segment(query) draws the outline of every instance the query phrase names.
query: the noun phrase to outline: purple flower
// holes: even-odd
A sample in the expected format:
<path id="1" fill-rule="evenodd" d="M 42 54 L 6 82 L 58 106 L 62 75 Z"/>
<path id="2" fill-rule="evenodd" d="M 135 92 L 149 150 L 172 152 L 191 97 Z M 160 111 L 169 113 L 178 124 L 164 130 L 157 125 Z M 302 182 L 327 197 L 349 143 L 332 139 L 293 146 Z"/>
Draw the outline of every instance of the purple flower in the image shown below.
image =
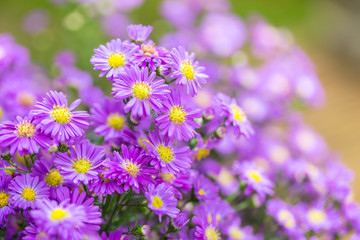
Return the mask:
<path id="1" fill-rule="evenodd" d="M 149 133 L 148 141 L 144 141 L 148 151 L 150 154 L 152 159 L 150 163 L 151 165 L 155 166 L 156 169 L 160 169 L 163 174 L 169 173 L 176 174 L 180 172 L 185 172 L 189 169 L 191 165 L 190 153 L 191 149 L 187 146 L 174 146 L 174 139 L 170 140 L 168 136 L 161 137 L 157 129 Z"/>
<path id="2" fill-rule="evenodd" d="M 115 79 L 113 90 L 114 100 L 123 100 L 128 98 L 132 98 L 126 103 L 124 110 L 127 114 L 131 109 L 131 115 L 134 117 L 146 117 L 150 115 L 151 108 L 162 108 L 162 102 L 170 92 L 167 85 L 163 83 L 166 81 L 162 79 L 155 79 L 156 73 L 152 71 L 149 76 L 149 70 L 146 68 L 141 68 L 134 66 L 130 68 L 126 68 L 124 72 L 119 75 L 119 79 Z"/>
<path id="3" fill-rule="evenodd" d="M 274 186 L 273 182 L 270 181 L 261 168 L 255 165 L 255 163 L 251 162 L 246 162 L 248 161 L 243 162 L 235 161 L 233 167 L 235 172 L 236 172 L 240 175 L 240 179 L 244 180 L 245 181 L 247 185 L 245 191 L 245 195 L 249 195 L 254 191 L 257 193 L 261 201 L 265 199 L 266 195 L 270 195 L 274 194 L 272 189 Z"/>
<path id="4" fill-rule="evenodd" d="M 174 48 L 171 53 L 172 58 L 173 62 L 170 64 L 173 68 L 173 72 L 171 75 L 171 77 L 176 79 L 175 83 L 182 86 L 186 85 L 187 89 L 187 94 L 193 96 L 197 95 L 199 87 L 200 89 L 202 84 L 206 84 L 208 76 L 204 73 L 202 73 L 205 69 L 204 67 L 198 66 L 199 62 L 195 61 L 195 54 L 193 53 L 189 54 L 181 45 L 178 49 Z"/>
<path id="5" fill-rule="evenodd" d="M 59 203 L 53 200 L 46 200 L 38 201 L 36 205 L 37 209 L 30 212 L 31 217 L 33 218 L 37 226 L 43 229 L 43 231 L 54 238 L 59 239 L 80 239 L 82 233 L 88 231 L 85 221 L 87 218 L 87 210 L 85 206 L 78 205 L 69 203 L 69 198 Z"/>
<path id="6" fill-rule="evenodd" d="M 51 139 L 39 130 L 38 127 L 33 118 L 29 117 L 22 118 L 18 116 L 16 119 L 17 123 L 7 121 L 0 125 L 0 148 L 10 148 L 10 154 L 13 155 L 18 152 L 20 156 L 27 155 L 39 152 L 39 147 L 45 150 L 51 145 Z"/>
<path id="7" fill-rule="evenodd" d="M 104 163 L 104 167 L 108 168 L 104 172 L 104 178 L 114 179 L 118 180 L 118 184 L 124 184 L 124 190 L 127 191 L 131 187 L 138 194 L 145 189 L 146 186 L 154 182 L 153 178 L 151 176 L 157 173 L 154 168 L 148 167 L 148 158 L 144 157 L 145 150 L 131 146 L 129 148 L 122 144 L 121 149 L 122 157 L 118 152 L 114 151 L 114 157 L 113 161 L 108 161 Z"/>
<path id="8" fill-rule="evenodd" d="M 173 188 L 165 183 L 161 183 L 163 184 L 160 184 L 155 187 L 155 185 L 149 185 L 148 187 L 148 191 L 144 193 L 149 202 L 148 206 L 155 214 L 159 215 L 159 218 L 160 222 L 163 215 L 167 215 L 173 218 L 175 218 L 180 211 L 180 210 L 176 208 L 177 202 L 177 200 L 174 195 Z"/>
<path id="9" fill-rule="evenodd" d="M 216 217 L 217 216 L 212 213 L 208 211 L 205 205 L 198 205 L 194 212 L 194 216 L 195 215 L 192 219 L 196 227 L 195 234 L 194 232 L 195 238 L 193 239 L 200 240 L 221 239 L 220 228 L 219 230 L 218 222 Z"/>
<path id="10" fill-rule="evenodd" d="M 216 96 L 216 99 L 218 103 L 222 110 L 221 115 L 223 117 L 228 118 L 225 122 L 226 127 L 227 126 L 233 126 L 235 135 L 239 136 L 243 135 L 248 138 L 249 137 L 254 133 L 254 131 L 244 111 L 237 104 L 235 99 L 232 99 L 228 96 L 224 94 L 220 93 Z"/>
<path id="11" fill-rule="evenodd" d="M 141 44 L 140 48 L 138 52 L 133 55 L 132 61 L 139 66 L 144 67 L 148 67 L 152 71 L 156 71 L 159 66 L 159 71 L 162 76 L 165 76 L 169 68 L 169 74 L 171 70 L 170 67 L 167 63 L 169 60 L 169 54 L 167 50 L 165 48 L 161 47 L 156 47 L 154 42 L 150 40 Z"/>
<path id="12" fill-rule="evenodd" d="M 110 42 L 106 43 L 106 46 L 102 45 L 98 48 L 94 50 L 95 54 L 92 57 L 90 61 L 94 66 L 94 70 L 102 70 L 98 77 L 106 76 L 110 81 L 119 76 L 118 75 L 123 71 L 125 67 L 129 67 L 131 64 L 131 58 L 136 51 L 138 50 L 138 46 L 125 41 L 123 42 L 119 39 L 115 39 Z"/>
<path id="13" fill-rule="evenodd" d="M 178 214 L 177 215 L 176 217 L 172 219 L 172 223 L 173 225 L 176 229 L 180 229 L 184 227 L 189 221 L 189 219 L 186 213 L 182 212 Z"/>
<path id="14" fill-rule="evenodd" d="M 143 42 L 148 38 L 151 33 L 153 29 L 153 27 L 151 26 L 144 26 L 140 24 L 136 25 L 129 25 L 127 28 L 128 35 L 130 36 L 131 40 L 135 41 L 136 42 Z"/>
<path id="15" fill-rule="evenodd" d="M 194 181 L 194 188 L 195 194 L 198 199 L 202 201 L 209 201 L 207 200 L 213 201 L 217 201 L 219 198 L 218 194 L 219 190 L 219 187 L 209 179 L 206 177 L 202 175 L 198 175 Z"/>
<path id="16" fill-rule="evenodd" d="M 92 125 L 95 127 L 94 132 L 99 135 L 105 137 L 105 141 L 109 141 L 115 139 L 122 138 L 124 135 L 124 131 L 130 131 L 127 125 L 127 121 L 126 116 L 123 111 L 124 105 L 122 101 L 116 102 L 109 98 L 105 98 L 105 100 L 101 103 L 97 103 L 92 107 L 90 111 L 92 115 Z"/>
<path id="17" fill-rule="evenodd" d="M 163 114 L 155 118 L 154 121 L 157 125 L 161 131 L 161 134 L 166 135 L 170 138 L 174 138 L 178 141 L 188 141 L 195 136 L 195 128 L 199 128 L 199 124 L 194 121 L 194 118 L 201 118 L 201 110 L 193 110 L 189 108 L 182 105 L 181 100 L 180 93 L 177 91 L 173 91 L 167 101 L 163 102 L 163 108 L 159 109 L 158 108 L 158 112 Z"/>
<path id="18" fill-rule="evenodd" d="M 64 178 L 65 179 L 72 181 L 76 184 L 78 184 L 81 182 L 85 184 L 88 184 L 90 180 L 96 179 L 100 165 L 101 165 L 103 158 L 105 154 L 103 147 L 94 145 L 88 141 L 84 141 L 73 148 L 69 148 L 70 156 L 66 153 L 57 152 L 57 159 L 55 159 L 55 165 L 60 171 Z"/>
<path id="19" fill-rule="evenodd" d="M 33 177 L 29 174 L 21 175 L 16 177 L 10 182 L 9 189 L 9 194 L 10 196 L 9 203 L 16 208 L 20 208 L 24 209 L 33 208 L 35 207 L 35 202 L 39 200 L 48 198 L 49 194 L 49 189 L 45 182 L 39 181 L 39 177 Z"/>
<path id="20" fill-rule="evenodd" d="M 61 142 L 65 142 L 71 140 L 82 137 L 85 134 L 84 129 L 87 129 L 89 125 L 88 120 L 90 116 L 86 111 L 72 111 L 81 103 L 81 99 L 75 100 L 68 108 L 68 103 L 66 97 L 62 92 L 50 91 L 45 98 L 43 98 L 42 102 L 37 102 L 34 108 L 30 113 L 34 120 L 34 121 L 38 126 L 44 133 Z"/>
<path id="21" fill-rule="evenodd" d="M 9 219 L 9 215 L 11 214 L 15 214 L 15 212 L 12 207 L 13 206 L 9 206 L 9 201 L 8 201 L 10 197 L 9 193 L 8 186 L 12 178 L 10 175 L 6 175 L 0 174 L 0 227 L 3 228 L 7 225 Z"/>

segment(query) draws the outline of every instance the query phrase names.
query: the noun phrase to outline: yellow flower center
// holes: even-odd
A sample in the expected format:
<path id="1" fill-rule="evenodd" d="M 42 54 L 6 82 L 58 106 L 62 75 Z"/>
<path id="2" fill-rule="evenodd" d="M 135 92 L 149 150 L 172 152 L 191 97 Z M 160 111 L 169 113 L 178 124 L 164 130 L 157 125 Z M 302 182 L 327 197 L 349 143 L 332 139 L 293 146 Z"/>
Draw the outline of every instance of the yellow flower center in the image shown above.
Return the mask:
<path id="1" fill-rule="evenodd" d="M 207 240 L 219 240 L 220 238 L 219 233 L 213 228 L 215 227 L 209 226 L 208 226 L 205 231 L 205 236 Z"/>
<path id="2" fill-rule="evenodd" d="M 3 115 L 3 110 L 0 106 L 0 121 L 2 119 Z"/>
<path id="3" fill-rule="evenodd" d="M 5 191 L 1 191 L 3 192 L 0 192 L 0 208 L 3 208 L 4 206 L 8 206 L 9 203 L 8 202 L 9 196 L 10 198 L 9 193 L 8 195 Z"/>
<path id="4" fill-rule="evenodd" d="M 166 163 L 167 163 L 171 162 L 174 158 L 174 155 L 171 150 L 170 147 L 167 147 L 163 145 L 159 145 L 157 148 L 158 154 L 159 152 L 159 157 Z"/>
<path id="5" fill-rule="evenodd" d="M 161 208 L 159 207 L 163 206 L 163 202 L 160 197 L 156 196 L 153 196 L 152 199 L 152 206 L 156 208 Z"/>
<path id="6" fill-rule="evenodd" d="M 34 105 L 36 99 L 35 99 L 34 95 L 28 92 L 23 92 L 21 93 L 17 96 L 18 101 L 24 106 L 29 107 L 30 107 Z"/>
<path id="7" fill-rule="evenodd" d="M 71 118 L 71 114 L 69 112 L 68 108 L 67 108 L 64 106 L 54 106 L 52 111 L 51 112 L 50 116 L 58 123 L 63 124 L 65 124 L 69 122 Z"/>
<path id="8" fill-rule="evenodd" d="M 57 209 L 53 209 L 51 213 L 50 218 L 53 221 L 58 221 L 63 219 L 67 217 L 68 215 L 68 211 L 67 213 L 64 209 L 60 208 L 55 208 Z"/>
<path id="9" fill-rule="evenodd" d="M 125 123 L 125 117 L 117 113 L 113 113 L 115 114 L 110 114 L 107 119 L 107 124 L 112 128 L 116 130 L 120 130 L 124 127 Z"/>
<path id="10" fill-rule="evenodd" d="M 206 194 L 204 190 L 205 189 L 200 189 L 198 192 L 199 195 L 205 195 Z"/>
<path id="11" fill-rule="evenodd" d="M 139 170 L 139 166 L 129 161 L 124 161 L 122 165 L 123 169 L 125 169 L 129 174 L 130 172 L 130 175 L 134 177 L 137 176 L 138 173 L 140 169 Z"/>
<path id="12" fill-rule="evenodd" d="M 262 177 L 260 173 L 254 170 L 249 170 L 247 174 L 248 177 L 254 180 L 259 183 L 262 182 Z"/>
<path id="13" fill-rule="evenodd" d="M 312 210 L 309 210 L 308 214 L 308 218 L 309 218 L 311 222 L 318 223 L 319 223 L 325 220 L 326 218 L 326 213 L 324 211 L 315 209 L 310 209 Z"/>
<path id="14" fill-rule="evenodd" d="M 59 170 L 52 170 L 46 175 L 45 180 L 45 182 L 50 186 L 55 187 L 59 186 L 63 181 L 63 177 L 62 176 L 59 172 Z"/>
<path id="15" fill-rule="evenodd" d="M 198 161 L 206 157 L 210 154 L 210 150 L 202 148 L 198 149 L 198 151 L 195 155 L 195 156 Z"/>
<path id="16" fill-rule="evenodd" d="M 194 71 L 194 66 L 192 65 L 190 61 L 189 62 L 183 61 L 180 67 L 180 69 L 183 75 L 184 76 L 189 80 L 193 80 L 196 73 L 195 69 Z"/>
<path id="17" fill-rule="evenodd" d="M 15 173 L 13 171 L 9 170 L 4 170 L 7 175 L 11 175 L 11 176 Z M 6 166 L 6 168 L 10 169 L 14 169 L 14 170 L 16 169 L 12 166 Z"/>
<path id="18" fill-rule="evenodd" d="M 229 236 L 230 234 L 231 238 L 241 240 L 245 238 L 243 237 L 245 237 L 243 232 L 242 232 L 240 228 L 236 227 L 231 227 L 229 231 Z"/>
<path id="19" fill-rule="evenodd" d="M 175 176 L 171 173 L 160 173 L 160 175 L 164 181 L 172 183 L 171 182 L 174 180 Z"/>
<path id="20" fill-rule="evenodd" d="M 35 134 L 36 130 L 34 125 L 30 123 L 29 123 L 25 120 L 20 124 L 16 126 L 16 134 L 20 137 L 26 137 L 30 138 Z"/>
<path id="21" fill-rule="evenodd" d="M 186 113 L 183 108 L 184 107 L 174 106 L 170 108 L 169 115 L 170 121 L 176 124 L 182 124 L 186 119 L 187 114 Z"/>
<path id="22" fill-rule="evenodd" d="M 125 56 L 121 53 L 111 53 L 111 54 L 108 58 L 108 62 L 109 66 L 113 68 L 117 68 L 125 65 L 126 59 L 125 61 Z"/>
<path id="23" fill-rule="evenodd" d="M 279 221 L 283 224 L 284 224 L 285 227 L 289 229 L 295 227 L 295 220 L 292 214 L 288 210 L 284 209 L 283 209 L 279 211 L 278 214 Z"/>
<path id="24" fill-rule="evenodd" d="M 151 89 L 149 85 L 143 82 L 139 82 L 141 83 L 135 83 L 132 87 L 132 95 L 140 100 L 144 100 L 148 98 L 150 95 L 150 93 Z"/>
<path id="25" fill-rule="evenodd" d="M 231 107 L 233 114 L 234 118 L 240 123 L 244 122 L 247 118 L 246 115 L 242 109 L 238 106 L 234 104 L 232 104 Z"/>
<path id="26" fill-rule="evenodd" d="M 36 194 L 34 190 L 30 188 L 26 187 L 23 191 L 21 195 L 24 199 L 30 201 L 34 201 L 36 196 Z"/>
<path id="27" fill-rule="evenodd" d="M 75 171 L 76 172 L 80 174 L 84 174 L 88 172 L 91 168 L 91 161 L 85 158 L 79 158 L 75 160 L 72 166 L 72 167 Z"/>

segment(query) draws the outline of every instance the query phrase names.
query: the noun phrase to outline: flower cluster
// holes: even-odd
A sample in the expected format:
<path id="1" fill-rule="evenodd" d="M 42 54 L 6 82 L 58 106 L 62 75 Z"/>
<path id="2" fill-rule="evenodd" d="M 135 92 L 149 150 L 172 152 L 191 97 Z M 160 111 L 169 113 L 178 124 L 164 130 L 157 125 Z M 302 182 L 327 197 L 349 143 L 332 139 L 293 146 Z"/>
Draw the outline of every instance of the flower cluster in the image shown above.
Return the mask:
<path id="1" fill-rule="evenodd" d="M 25 50 L 6 35 L 0 35 L 0 86 L 10 84 L 21 87 L 14 89 L 0 88 L 0 98 L 11 95 L 15 102 L 0 102 L 0 228 L 0 237 L 30 239 L 190 239 L 218 240 L 223 239 L 315 239 L 319 238 L 334 239 L 351 233 L 360 234 L 359 205 L 351 199 L 352 174 L 334 156 L 320 136 L 302 121 L 301 116 L 293 110 L 295 103 L 316 106 L 322 102 L 322 89 L 310 60 L 284 34 L 257 17 L 248 26 L 238 17 L 229 13 L 226 0 L 198 1 L 181 1 L 165 0 L 162 6 L 164 17 L 179 31 L 163 37 L 160 47 L 149 38 L 153 27 L 131 24 L 127 29 L 129 40 L 114 39 L 95 49 L 90 61 L 95 71 L 99 71 L 100 80 L 112 85 L 111 96 L 106 96 L 93 82 L 91 75 L 77 68 L 74 55 L 66 50 L 55 57 L 54 66 L 60 75 L 43 91 L 29 87 L 35 80 L 11 77 L 18 75 L 27 78 L 39 73 L 24 55 Z M 229 65 L 227 58 L 235 59 L 244 43 L 249 44 L 248 54 L 260 63 L 255 67 L 245 60 Z M 186 29 L 195 28 L 196 21 L 200 35 L 185 34 Z M 208 53 L 211 57 L 190 51 L 190 42 L 195 51 Z M 196 2 L 197 9 L 191 7 L 192 2 Z"/>

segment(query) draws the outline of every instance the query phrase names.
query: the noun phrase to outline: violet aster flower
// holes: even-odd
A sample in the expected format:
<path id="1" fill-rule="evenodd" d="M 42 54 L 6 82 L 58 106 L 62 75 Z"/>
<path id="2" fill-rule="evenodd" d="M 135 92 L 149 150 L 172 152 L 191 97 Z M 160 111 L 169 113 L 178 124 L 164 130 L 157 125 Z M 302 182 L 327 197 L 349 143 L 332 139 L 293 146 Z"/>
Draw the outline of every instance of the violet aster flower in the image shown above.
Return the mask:
<path id="1" fill-rule="evenodd" d="M 136 42 L 143 42 L 148 38 L 151 33 L 153 29 L 153 27 L 151 26 L 144 26 L 140 24 L 136 25 L 129 25 L 127 28 L 128 35 L 130 36 L 131 40 L 135 41 Z"/>
<path id="2" fill-rule="evenodd" d="M 173 67 L 173 72 L 171 75 L 171 77 L 176 79 L 175 83 L 182 86 L 186 85 L 188 95 L 193 96 L 197 95 L 199 87 L 200 89 L 202 84 L 206 84 L 208 76 L 204 73 L 205 69 L 204 67 L 198 66 L 199 64 L 195 59 L 195 54 L 193 53 L 189 54 L 181 45 L 178 49 L 174 48 L 171 52 L 172 60 L 171 66 Z"/>
<path id="3" fill-rule="evenodd" d="M 118 75 L 123 71 L 125 67 L 129 67 L 131 64 L 131 58 L 136 51 L 138 50 L 138 46 L 134 44 L 125 41 L 123 42 L 119 39 L 115 39 L 110 42 L 106 43 L 106 46 L 102 45 L 98 48 L 94 50 L 95 53 L 92 57 L 90 61 L 94 66 L 94 70 L 102 70 L 98 77 L 106 76 L 110 81 L 119 76 Z"/>
<path id="4" fill-rule="evenodd" d="M 97 103 L 92 107 L 90 111 L 92 115 L 92 124 L 95 128 L 94 132 L 99 135 L 105 137 L 105 141 L 108 141 L 119 138 L 122 138 L 125 130 L 128 130 L 126 116 L 123 111 L 124 105 L 122 101 L 116 102 L 109 98 L 105 98 L 102 103 Z"/>
<path id="5" fill-rule="evenodd" d="M 12 207 L 13 206 L 9 206 L 9 201 L 8 201 L 10 197 L 9 193 L 8 186 L 12 178 L 10 175 L 6 175 L 0 174 L 0 227 L 3 228 L 7 225 L 9 219 L 9 215 L 11 214 L 15 214 L 15 212 Z"/>
<path id="6" fill-rule="evenodd" d="M 165 99 L 170 92 L 167 85 L 163 83 L 166 81 L 163 79 L 155 79 L 156 73 L 154 72 L 149 73 L 148 68 L 140 68 L 136 66 L 132 66 L 131 68 L 126 68 L 124 72 L 119 75 L 119 79 L 115 79 L 113 90 L 114 100 L 122 100 L 132 97 L 126 104 L 124 109 L 127 114 L 131 109 L 131 115 L 134 117 L 146 117 L 150 115 L 151 108 L 161 108 L 162 106 L 161 101 Z"/>
<path id="7" fill-rule="evenodd" d="M 96 179 L 100 165 L 101 165 L 103 158 L 105 154 L 103 147 L 94 145 L 88 141 L 84 141 L 73 148 L 69 148 L 70 156 L 66 153 L 57 152 L 57 159 L 55 159 L 55 166 L 60 170 L 60 174 L 62 174 L 65 179 L 72 181 L 76 184 L 78 184 L 81 182 L 85 184 L 88 184 L 90 180 Z"/>
<path id="8" fill-rule="evenodd" d="M 104 172 L 104 178 L 114 179 L 118 180 L 118 184 L 124 184 L 124 190 L 127 191 L 130 187 L 138 194 L 140 194 L 140 190 L 144 191 L 145 187 L 150 184 L 154 182 L 154 181 L 151 175 L 156 175 L 157 171 L 152 168 L 147 166 L 149 161 L 148 158 L 144 157 L 145 150 L 131 146 L 129 148 L 122 144 L 121 149 L 122 157 L 118 152 L 114 151 L 114 157 L 113 161 L 108 161 L 104 163 L 104 167 L 108 168 Z"/>
<path id="9" fill-rule="evenodd" d="M 41 102 L 37 102 L 34 108 L 30 113 L 33 118 L 35 123 L 38 124 L 40 129 L 46 134 L 51 135 L 51 137 L 61 142 L 65 142 L 75 138 L 79 138 L 85 134 L 84 129 L 87 129 L 89 125 L 88 120 L 90 116 L 86 111 L 72 111 L 81 103 L 81 99 L 75 100 L 69 107 L 66 97 L 62 92 L 49 91 L 46 96 Z"/>
<path id="10" fill-rule="evenodd" d="M 9 189 L 9 194 L 10 196 L 9 203 L 16 208 L 20 208 L 24 209 L 33 208 L 35 207 L 35 201 L 41 200 L 49 197 L 49 189 L 45 182 L 39 181 L 39 177 L 33 177 L 29 174 L 21 175 L 16 177 L 10 182 Z"/>
<path id="11" fill-rule="evenodd" d="M 176 217 L 172 219 L 172 223 L 173 225 L 176 229 L 180 229 L 182 228 L 190 221 L 186 213 L 184 212 L 178 213 Z"/>
<path id="12" fill-rule="evenodd" d="M 158 72 L 163 76 L 167 76 L 167 71 L 169 68 L 169 74 L 171 70 L 170 67 L 167 63 L 169 62 L 169 57 L 170 57 L 168 52 L 165 48 L 161 47 L 156 47 L 154 42 L 150 40 L 141 44 L 139 51 L 135 53 L 132 59 L 133 62 L 139 66 L 144 67 L 148 67 L 152 71 L 156 71 L 158 67 L 159 68 Z"/>
<path id="13" fill-rule="evenodd" d="M 156 215 L 160 215 L 159 216 L 160 223 L 163 215 L 167 215 L 173 218 L 176 217 L 180 210 L 176 208 L 177 202 L 177 200 L 174 195 L 172 187 L 164 183 L 163 183 L 156 186 L 154 185 L 149 185 L 148 187 L 148 191 L 144 193 L 149 202 L 148 206 Z"/>
<path id="14" fill-rule="evenodd" d="M 197 207 L 197 211 L 194 211 L 195 216 L 192 219 L 195 225 L 196 229 L 194 235 L 196 240 L 202 240 L 207 239 L 205 240 L 214 239 L 221 239 L 221 236 L 220 231 L 216 217 L 212 214 L 207 211 L 205 207 L 202 207 L 205 205 L 200 205 L 198 206 Z"/>
<path id="15" fill-rule="evenodd" d="M 235 135 L 239 136 L 243 135 L 248 138 L 249 137 L 254 133 L 254 131 L 245 113 L 242 109 L 242 108 L 238 106 L 235 99 L 232 99 L 228 96 L 224 94 L 220 93 L 216 96 L 216 100 L 220 106 L 222 110 L 221 116 L 227 118 L 225 122 L 225 126 L 233 126 Z"/>
<path id="16" fill-rule="evenodd" d="M 247 185 L 245 191 L 245 195 L 249 195 L 254 191 L 257 193 L 261 201 L 265 200 L 266 195 L 270 195 L 274 194 L 272 189 L 274 186 L 273 182 L 270 181 L 261 168 L 255 165 L 255 163 L 251 162 L 242 162 L 236 161 L 233 166 L 234 170 L 239 174 L 241 179 L 245 181 Z"/>
<path id="17" fill-rule="evenodd" d="M 219 191 L 219 187 L 209 179 L 206 177 L 202 175 L 198 175 L 194 181 L 194 188 L 195 194 L 198 199 L 202 201 L 208 201 L 206 200 L 215 201 L 219 199 L 218 193 Z"/>
<path id="18" fill-rule="evenodd" d="M 38 201 L 36 205 L 37 209 L 30 212 L 31 217 L 33 218 L 37 226 L 41 227 L 47 234 L 57 239 L 81 239 L 81 234 L 87 230 L 88 230 L 85 221 L 87 217 L 87 210 L 85 206 L 81 206 L 74 204 L 70 204 L 68 199 L 59 203 L 53 200 L 46 200 Z"/>
<path id="19" fill-rule="evenodd" d="M 257 238 L 252 234 L 253 230 L 251 226 L 249 226 L 241 227 L 241 222 L 239 218 L 236 218 L 230 222 L 229 225 L 225 226 L 225 231 L 227 234 L 229 240 L 256 240 Z"/>
<path id="20" fill-rule="evenodd" d="M 38 125 L 35 122 L 32 117 L 28 118 L 29 117 L 21 118 L 19 115 L 16 119 L 16 122 L 7 121 L 0 124 L 0 148 L 10 148 L 10 154 L 13 155 L 18 152 L 20 156 L 27 155 L 34 153 L 39 153 L 39 148 L 46 150 L 50 146 L 52 142 L 50 138 L 44 134 L 38 129 Z"/>
<path id="21" fill-rule="evenodd" d="M 195 137 L 195 128 L 199 127 L 198 123 L 194 121 L 194 118 L 201 118 L 201 110 L 193 110 L 183 105 L 182 106 L 180 94 L 178 91 L 172 91 L 172 93 L 166 102 L 163 102 L 163 108 L 159 109 L 158 108 L 158 112 L 163 114 L 155 118 L 154 121 L 160 129 L 162 134 L 166 135 L 170 138 L 174 138 L 178 141 L 188 141 L 194 137 Z"/>
<path id="22" fill-rule="evenodd" d="M 185 172 L 189 169 L 191 165 L 190 153 L 191 149 L 187 146 L 174 146 L 174 139 L 170 140 L 168 136 L 161 137 L 157 129 L 149 133 L 148 141 L 144 141 L 148 151 L 150 154 L 152 159 L 150 164 L 161 170 L 163 174 L 170 173 L 175 174 L 181 172 Z"/>

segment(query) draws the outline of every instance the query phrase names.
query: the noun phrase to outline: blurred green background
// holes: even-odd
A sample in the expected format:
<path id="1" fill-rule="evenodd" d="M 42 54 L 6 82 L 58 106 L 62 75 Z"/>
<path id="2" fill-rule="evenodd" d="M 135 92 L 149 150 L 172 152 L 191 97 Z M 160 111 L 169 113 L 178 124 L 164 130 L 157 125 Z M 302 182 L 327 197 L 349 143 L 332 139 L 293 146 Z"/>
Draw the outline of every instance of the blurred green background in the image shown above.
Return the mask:
<path id="1" fill-rule="evenodd" d="M 254 13 L 259 13 L 270 23 L 278 27 L 288 28 L 294 35 L 296 42 L 303 47 L 313 60 L 327 95 L 327 103 L 325 107 L 319 110 L 306 110 L 305 115 L 306 121 L 322 134 L 329 144 L 344 160 L 346 164 L 355 171 L 356 175 L 360 177 L 360 142 L 358 136 L 360 136 L 360 31 L 360 0 L 232 0 L 233 11 L 245 18 Z M 92 16 L 84 9 L 75 4 L 55 5 L 45 0 L 0 0 L 0 32 L 8 32 L 14 35 L 18 42 L 30 49 L 32 59 L 37 63 L 48 68 L 51 67 L 53 56 L 57 51 L 67 49 L 73 50 L 77 55 L 79 68 L 91 72 L 96 80 L 96 74 L 92 70 L 89 60 L 95 47 L 110 40 L 102 31 L 98 19 Z M 160 0 L 146 0 L 144 5 L 129 14 L 135 23 L 150 24 L 155 26 L 153 37 L 172 29 L 167 23 L 159 21 L 159 15 L 158 11 Z M 29 11 L 35 9 L 41 9 L 47 11 L 49 18 L 49 27 L 44 31 L 38 34 L 29 34 L 24 31 L 22 25 L 24 17 Z M 360 201 L 360 181 L 354 181 L 355 197 Z M 74 19 L 81 24 L 77 25 L 70 24 Z"/>

